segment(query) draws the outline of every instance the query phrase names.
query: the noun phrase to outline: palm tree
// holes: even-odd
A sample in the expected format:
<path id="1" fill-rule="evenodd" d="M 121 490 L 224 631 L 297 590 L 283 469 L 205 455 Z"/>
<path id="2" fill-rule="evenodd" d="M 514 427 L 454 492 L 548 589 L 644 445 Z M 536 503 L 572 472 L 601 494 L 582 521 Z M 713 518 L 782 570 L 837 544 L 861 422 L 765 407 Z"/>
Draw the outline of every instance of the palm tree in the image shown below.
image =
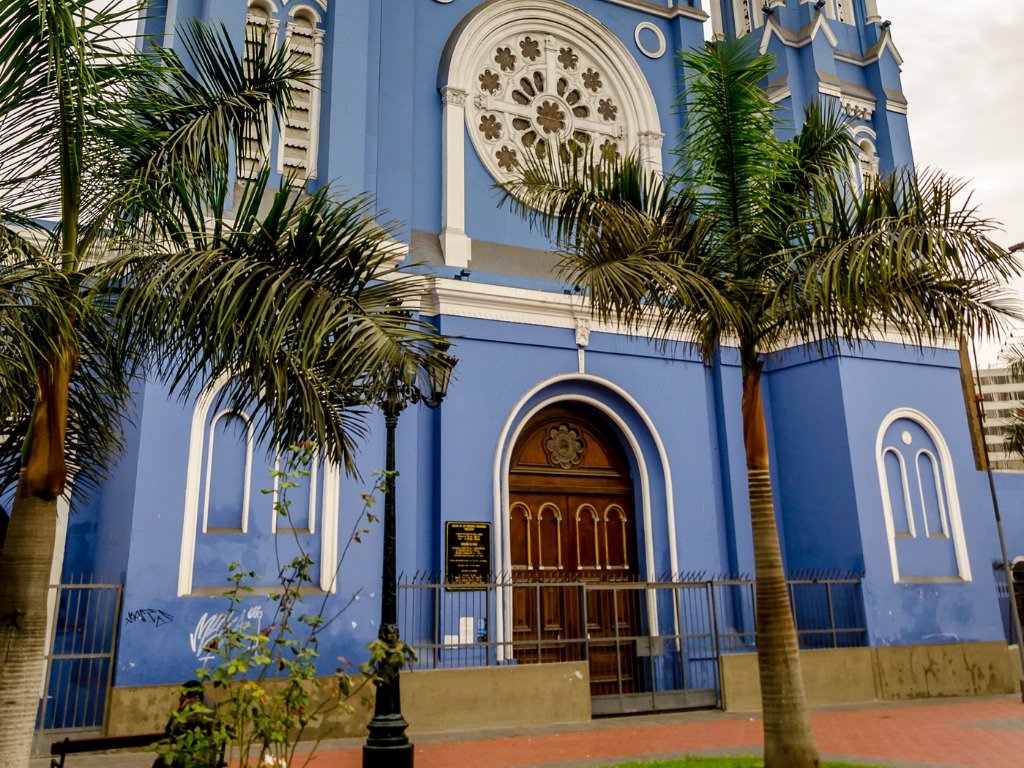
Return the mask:
<path id="1" fill-rule="evenodd" d="M 766 353 L 794 340 L 820 345 L 863 342 L 880 331 L 893 330 L 914 344 L 979 330 L 990 332 L 1016 307 L 1001 285 L 1021 267 L 987 236 L 994 225 L 955 201 L 963 186 L 934 173 L 920 178 L 907 170 L 854 191 L 852 177 L 853 143 L 841 116 L 818 107 L 805 113 L 802 128 L 791 142 L 776 138 L 776 108 L 760 85 L 774 70 L 773 58 L 753 53 L 747 40 L 733 40 L 679 55 L 688 77 L 685 90 L 686 120 L 674 173 L 664 178 L 647 175 L 634 158 L 591 165 L 584 147 L 566 145 L 557 155 L 526 161 L 518 179 L 505 187 L 504 202 L 556 240 L 563 276 L 589 296 L 593 313 L 635 328 L 645 319 L 661 331 L 687 328 L 710 364 L 719 346 L 738 346 L 742 375 L 742 417 L 755 562 L 757 650 L 764 719 L 766 768 L 808 768 L 819 764 L 801 678 L 797 635 L 787 593 L 773 500 L 760 381 Z"/>
<path id="2" fill-rule="evenodd" d="M 395 272 L 396 255 L 388 230 L 373 223 L 368 199 L 335 200 L 328 188 L 307 196 L 289 180 L 271 190 L 268 171 L 236 186 L 231 171 L 245 142 L 258 142 L 290 103 L 290 90 L 313 74 L 255 37 L 247 40 L 244 56 L 225 31 L 194 24 L 179 37 L 189 68 L 177 53 L 153 44 L 139 52 L 124 31 L 146 7 L 113 0 L 10 0 L 0 5 L 0 314 L 0 494 L 14 489 L 10 523 L 0 556 L 0 711 L 0 766 L 27 766 L 43 670 L 47 591 L 54 548 L 58 502 L 71 475 L 76 495 L 101 481 L 118 454 L 134 381 L 144 364 L 184 398 L 218 377 L 231 377 L 222 397 L 254 409 L 263 439 L 280 450 L 299 440 L 315 440 L 327 459 L 352 469 L 353 446 L 366 428 L 365 403 L 378 401 L 397 375 L 410 382 L 435 365 L 451 365 L 440 349 L 443 340 L 401 308 L 417 284 Z"/>

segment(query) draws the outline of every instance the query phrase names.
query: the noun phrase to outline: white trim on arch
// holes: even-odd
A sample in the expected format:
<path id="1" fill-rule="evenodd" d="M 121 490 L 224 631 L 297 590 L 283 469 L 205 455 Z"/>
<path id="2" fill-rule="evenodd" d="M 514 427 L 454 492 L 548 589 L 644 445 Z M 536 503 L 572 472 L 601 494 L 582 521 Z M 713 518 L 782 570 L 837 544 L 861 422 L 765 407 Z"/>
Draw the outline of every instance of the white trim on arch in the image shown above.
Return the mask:
<path id="1" fill-rule="evenodd" d="M 928 517 L 926 513 L 926 503 L 924 483 L 921 471 L 921 457 L 924 456 L 928 458 L 931 469 L 932 480 L 934 484 L 937 498 L 940 527 L 939 537 L 949 538 L 948 514 L 942 482 L 942 474 L 939 470 L 937 458 L 932 452 L 926 449 L 920 449 L 915 455 L 915 460 L 918 479 L 918 487 L 922 509 L 922 517 L 926 537 L 932 538 L 937 537 L 936 532 L 932 531 L 928 523 Z"/>
<path id="2" fill-rule="evenodd" d="M 251 489 L 251 477 L 254 442 L 253 426 L 250 416 L 239 409 L 223 409 L 214 415 L 210 421 L 207 438 L 205 483 L 206 491 L 203 495 L 202 528 L 203 533 L 207 533 L 209 529 L 209 518 L 210 492 L 214 452 L 215 429 L 218 421 L 232 417 L 240 418 L 245 424 L 246 434 L 246 444 L 242 494 L 242 505 L 240 521 L 240 533 L 247 533 L 250 507 Z"/>
<path id="3" fill-rule="evenodd" d="M 570 382 L 595 384 L 622 398 L 642 421 L 655 443 L 665 482 L 666 514 L 671 575 L 677 579 L 679 568 L 672 479 L 667 453 L 662 440 L 649 416 L 635 399 L 619 386 L 603 378 L 586 374 L 571 373 L 556 375 L 538 383 L 524 394 L 512 407 L 499 435 L 493 464 L 492 491 L 495 549 L 501 557 L 500 570 L 507 574 L 511 572 L 511 554 L 509 546 L 508 521 L 510 504 L 508 480 L 512 451 L 524 427 L 535 414 L 546 407 L 561 402 L 576 402 L 591 406 L 610 419 L 624 437 L 637 463 L 639 472 L 641 517 L 643 525 L 647 581 L 656 580 L 652 529 L 652 517 L 649 474 L 646 460 L 638 440 L 621 416 L 606 404 L 588 395 L 576 393 L 562 393 L 545 398 L 524 413 L 522 409 L 534 396 L 556 384 Z M 511 600 L 506 600 L 504 589 L 497 591 L 496 622 L 496 636 L 504 639 L 511 624 Z M 648 593 L 648 617 L 652 635 L 658 634 L 655 595 Z M 504 655 L 504 645 L 499 645 L 499 657 Z"/>
<path id="4" fill-rule="evenodd" d="M 895 537 L 909 536 L 911 538 L 916 538 L 916 526 L 913 514 L 913 505 L 910 493 L 909 478 L 904 458 L 901 453 L 894 448 L 888 447 L 883 450 L 881 460 L 884 472 L 885 457 L 892 454 L 899 464 L 900 476 L 900 483 L 904 504 L 907 530 L 907 534 L 893 532 Z M 886 479 L 889 479 L 886 472 Z"/>
<path id="5" fill-rule="evenodd" d="M 193 407 L 190 432 L 177 593 L 179 597 L 192 595 L 197 528 L 199 520 L 199 499 L 204 478 L 202 470 L 205 450 L 206 421 L 219 393 L 231 377 L 222 375 L 205 389 Z M 340 466 L 328 462 L 324 467 L 320 545 L 320 590 L 333 594 L 337 589 L 338 549 L 338 536 L 340 509 Z"/>
<path id="6" fill-rule="evenodd" d="M 937 426 L 927 415 L 915 409 L 903 407 L 894 409 L 882 421 L 876 435 L 875 456 L 880 486 L 882 505 L 894 584 L 901 582 L 894 527 L 893 514 L 884 462 L 886 448 L 883 444 L 886 431 L 896 420 L 905 419 L 917 423 L 928 435 L 934 443 L 942 469 L 943 487 L 936 488 L 941 498 L 944 493 L 949 523 L 949 532 L 953 541 L 960 581 L 972 582 L 972 576 L 957 489 L 953 461 L 945 440 Z"/>

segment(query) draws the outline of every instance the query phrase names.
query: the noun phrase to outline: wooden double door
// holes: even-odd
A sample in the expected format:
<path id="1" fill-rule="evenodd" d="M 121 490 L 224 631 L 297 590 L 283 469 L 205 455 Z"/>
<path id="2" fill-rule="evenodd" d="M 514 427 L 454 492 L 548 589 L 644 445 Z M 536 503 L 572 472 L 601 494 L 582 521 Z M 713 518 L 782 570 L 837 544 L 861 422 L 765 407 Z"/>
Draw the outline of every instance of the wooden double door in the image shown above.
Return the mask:
<path id="1" fill-rule="evenodd" d="M 635 639 L 642 636 L 645 620 L 641 610 L 641 592 L 634 588 L 619 589 L 609 586 L 637 581 L 636 524 L 629 464 L 618 440 L 596 413 L 584 408 L 551 407 L 537 414 L 528 424 L 514 450 L 510 472 L 510 538 L 513 587 L 513 655 L 521 664 L 589 659 L 592 695 L 633 693 L 640 690 Z"/>

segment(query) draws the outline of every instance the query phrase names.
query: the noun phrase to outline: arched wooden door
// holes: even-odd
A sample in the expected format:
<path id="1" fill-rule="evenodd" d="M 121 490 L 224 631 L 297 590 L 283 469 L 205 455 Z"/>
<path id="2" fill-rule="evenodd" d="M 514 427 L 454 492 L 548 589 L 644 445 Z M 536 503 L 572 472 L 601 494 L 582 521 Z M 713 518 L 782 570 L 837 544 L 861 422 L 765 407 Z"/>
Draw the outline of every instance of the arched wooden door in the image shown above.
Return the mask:
<path id="1" fill-rule="evenodd" d="M 593 696 L 638 692 L 635 638 L 643 634 L 639 590 L 619 591 L 596 588 L 602 583 L 636 581 L 638 571 L 637 535 L 631 474 L 622 445 L 596 412 L 586 407 L 558 405 L 544 409 L 529 421 L 514 449 L 509 474 L 510 508 L 509 533 L 513 581 L 524 586 L 513 588 L 513 655 L 521 664 L 589 659 Z"/>

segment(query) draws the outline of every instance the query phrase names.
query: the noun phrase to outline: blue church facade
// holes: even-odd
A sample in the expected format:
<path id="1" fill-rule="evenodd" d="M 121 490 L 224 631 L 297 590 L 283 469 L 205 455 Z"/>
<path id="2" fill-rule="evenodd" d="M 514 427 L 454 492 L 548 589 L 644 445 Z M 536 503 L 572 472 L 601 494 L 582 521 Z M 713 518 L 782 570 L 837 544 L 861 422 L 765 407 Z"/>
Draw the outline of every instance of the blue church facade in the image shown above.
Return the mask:
<path id="1" fill-rule="evenodd" d="M 384 220 L 403 222 L 400 238 L 426 281 L 419 313 L 452 339 L 456 376 L 440 409 L 406 408 L 397 430 L 399 571 L 444 575 L 447 522 L 489 523 L 493 574 L 537 567 L 612 569 L 620 554 L 639 582 L 680 579 L 687 574 L 751 574 L 753 561 L 740 414 L 741 380 L 736 351 L 726 348 L 709 367 L 682 334 L 667 346 L 592 319 L 583 300 L 557 279 L 549 243 L 499 204 L 494 182 L 508 179 L 517 158 L 553 132 L 582 139 L 609 153 L 637 152 L 651 169 L 670 167 L 686 108 L 676 104 L 682 76 L 674 51 L 702 45 L 709 34 L 746 35 L 778 61 L 768 92 L 779 105 L 780 133 L 790 134 L 813 99 L 833 101 L 845 112 L 860 147 L 860 178 L 913 163 L 897 49 L 872 0 L 768 0 L 689 0 L 233 0 L 165 0 L 145 31 L 170 43 L 175 25 L 193 16 L 222 21 L 242 39 L 248 23 L 323 67 L 320 88 L 303 93 L 267 146 L 249 148 L 253 166 L 269 162 L 277 173 L 299 173 L 310 189 L 329 182 L 350 193 L 371 192 Z M 779 348 L 766 367 L 765 404 L 784 557 L 791 573 L 840 572 L 862 576 L 858 598 L 867 649 L 954 645 L 967 650 L 1007 644 L 993 563 L 1000 555 L 987 478 L 975 468 L 956 347 L 921 349 L 881 337 L 857 349 Z M 381 538 L 376 530 L 347 547 L 384 456 L 383 418 L 359 448 L 357 478 L 321 464 L 294 496 L 291 528 L 278 528 L 270 473 L 281 461 L 257 444 L 244 412 L 217 412 L 212 394 L 181 404 L 155 382 L 140 386 L 125 455 L 108 484 L 69 521 L 63 570 L 122 581 L 124 603 L 114 670 L 114 691 L 175 685 L 212 660 L 208 644 L 221 628 L 228 563 L 238 561 L 264 575 L 243 608 L 254 623 L 269 613 L 276 558 L 298 542 L 316 558 L 314 600 L 347 608 L 320 641 L 325 673 L 342 657 L 359 660 L 378 630 Z M 608 436 L 620 461 L 614 492 L 631 503 L 621 520 L 585 503 L 546 519 L 520 478 L 528 466 L 557 485 L 586 464 L 587 429 Z M 520 618 L 501 590 L 481 636 L 494 643 L 511 642 Z M 548 466 L 538 469 L 523 441 L 547 417 L 557 433 L 535 451 Z M 1024 551 L 1024 512 L 1005 508 L 1012 550 Z M 460 638 L 459 615 L 440 618 L 439 635 Z M 1013 684 L 1006 653 L 999 674 Z M 157 611 L 164 621 L 128 620 Z"/>

